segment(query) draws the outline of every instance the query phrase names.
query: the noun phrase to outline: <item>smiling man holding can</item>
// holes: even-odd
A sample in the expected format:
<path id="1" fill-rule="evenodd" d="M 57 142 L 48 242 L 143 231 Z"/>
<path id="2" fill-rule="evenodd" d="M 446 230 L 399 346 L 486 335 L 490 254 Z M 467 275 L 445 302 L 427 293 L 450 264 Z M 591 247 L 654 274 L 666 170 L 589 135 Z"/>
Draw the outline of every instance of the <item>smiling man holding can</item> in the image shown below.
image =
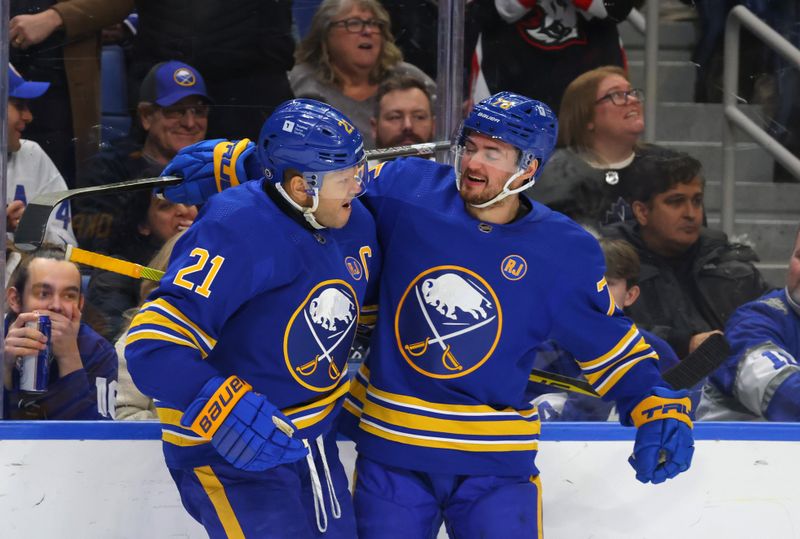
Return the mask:
<path id="1" fill-rule="evenodd" d="M 81 290 L 81 278 L 76 264 L 64 260 L 64 249 L 46 247 L 24 257 L 12 275 L 6 292 L 9 311 L 6 317 L 6 333 L 4 348 L 5 419 L 47 419 L 72 420 L 113 419 L 118 366 L 116 353 L 111 345 L 81 320 L 84 299 Z"/>

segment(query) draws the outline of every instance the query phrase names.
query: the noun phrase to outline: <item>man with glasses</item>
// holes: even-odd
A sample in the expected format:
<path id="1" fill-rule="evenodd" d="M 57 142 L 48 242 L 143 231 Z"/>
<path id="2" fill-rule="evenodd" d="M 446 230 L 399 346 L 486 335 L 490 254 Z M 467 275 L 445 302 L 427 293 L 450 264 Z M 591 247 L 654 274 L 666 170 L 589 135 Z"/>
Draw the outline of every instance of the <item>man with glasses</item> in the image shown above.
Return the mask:
<path id="1" fill-rule="evenodd" d="M 156 64 L 142 82 L 135 126 L 130 136 L 117 139 L 91 160 L 78 180 L 78 187 L 94 186 L 142 177 L 157 176 L 178 151 L 205 138 L 211 101 L 203 77 L 194 67 L 177 60 Z M 83 247 L 94 250 L 105 250 L 114 218 L 130 195 L 124 194 L 80 199 L 75 204 L 75 227 L 79 242 Z"/>

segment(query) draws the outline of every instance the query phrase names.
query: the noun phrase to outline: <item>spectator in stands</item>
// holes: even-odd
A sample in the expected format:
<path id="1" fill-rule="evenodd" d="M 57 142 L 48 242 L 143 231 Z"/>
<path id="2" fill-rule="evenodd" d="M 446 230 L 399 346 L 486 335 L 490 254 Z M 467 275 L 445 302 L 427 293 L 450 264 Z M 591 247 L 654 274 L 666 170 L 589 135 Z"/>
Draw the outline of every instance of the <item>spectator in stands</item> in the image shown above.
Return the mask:
<path id="1" fill-rule="evenodd" d="M 119 209 L 119 217 L 115 219 L 111 228 L 109 251 L 113 256 L 141 264 L 147 264 L 164 244 L 168 240 L 191 225 L 197 214 L 197 207 L 173 203 L 165 199 L 155 197 L 148 191 L 137 191 L 127 199 L 124 206 Z M 94 328 L 109 341 L 115 341 L 122 328 L 125 312 L 139 304 L 140 284 L 137 279 L 108 271 L 97 270 L 93 273 L 88 285 L 87 296 L 88 301 L 101 317 L 103 322 Z"/>
<path id="2" fill-rule="evenodd" d="M 800 229 L 797 230 L 789 263 L 785 288 L 775 290 L 737 309 L 727 322 L 725 334 L 731 348 L 731 356 L 709 379 L 711 383 L 706 387 L 697 417 L 706 420 L 745 420 L 800 421 L 800 367 L 797 362 L 800 357 Z"/>
<path id="3" fill-rule="evenodd" d="M 20 419 L 84 420 L 113 418 L 115 388 L 117 377 L 117 357 L 111 345 L 80 320 L 84 301 L 81 291 L 81 277 L 76 264 L 64 260 L 65 250 L 55 247 L 46 246 L 34 253 L 26 254 L 14 272 L 6 292 L 9 309 L 5 322 L 4 358 L 5 368 L 4 384 L 6 389 L 5 418 Z M 47 388 L 44 393 L 29 393 L 20 390 L 20 377 L 15 366 L 19 357 L 36 354 L 46 346 L 43 334 L 34 328 L 26 327 L 26 323 L 37 321 L 40 314 L 50 317 L 52 357 Z"/>
<path id="4" fill-rule="evenodd" d="M 385 148 L 433 141 L 435 122 L 430 91 L 418 77 L 399 75 L 390 77 L 381 83 L 376 94 L 376 108 L 370 121 L 376 148 Z"/>
<path id="5" fill-rule="evenodd" d="M 626 19 L 634 4 L 634 0 L 619 0 L 612 2 L 573 0 L 475 0 L 468 5 L 468 20 L 478 21 L 479 33 L 473 59 L 472 96 L 474 103 L 500 90 L 513 91 L 545 102 L 554 110 L 559 110 L 562 97 L 569 83 L 584 72 L 607 64 L 626 68 L 625 54 L 621 46 L 617 25 Z"/>
<path id="6" fill-rule="evenodd" d="M 640 328 L 647 329 L 666 340 L 681 358 L 690 353 L 712 333 L 719 332 L 735 308 L 762 295 L 768 287 L 754 264 L 758 259 L 754 251 L 748 246 L 730 243 L 724 233 L 704 227 L 704 182 L 699 161 L 686 154 L 678 153 L 673 155 L 644 155 L 636 164 L 637 181 L 631 186 L 631 205 L 636 222 L 616 223 L 603 231 L 611 237 L 622 237 L 635 246 L 641 260 L 640 299 L 625 311 Z"/>
<path id="7" fill-rule="evenodd" d="M 36 142 L 22 138 L 24 132 L 33 119 L 30 107 L 31 100 L 39 99 L 50 87 L 50 83 L 28 81 L 23 79 L 11 64 L 8 68 L 9 97 L 7 109 L 8 160 L 6 182 L 6 229 L 11 240 L 28 202 L 38 195 L 68 189 L 65 181 L 52 161 Z M 77 244 L 72 228 L 70 202 L 64 202 L 52 214 L 47 226 L 46 241 L 58 244 Z M 6 272 L 5 284 L 19 259 L 19 253 L 7 249 Z"/>
<path id="8" fill-rule="evenodd" d="M 177 61 L 159 63 L 152 68 L 142 83 L 137 111 L 137 127 L 131 136 L 116 140 L 91 160 L 78 182 L 78 187 L 95 186 L 137 178 L 157 176 L 177 152 L 184 147 L 206 138 L 210 100 L 203 77 L 193 66 Z M 114 246 L 115 251 L 109 251 L 109 237 L 116 219 L 132 194 L 80 198 L 74 203 L 76 232 L 81 247 L 91 250 L 120 253 L 124 251 L 121 245 Z M 145 263 L 155 251 L 149 250 L 136 262 Z M 136 236 L 134 229 L 130 241 L 136 243 Z"/>
<path id="9" fill-rule="evenodd" d="M 124 351 L 128 328 L 133 317 L 152 291 L 158 287 L 159 283 L 148 280 L 142 280 L 139 289 L 139 301 L 137 306 L 125 313 L 124 317 L 126 328 L 114 344 L 119 363 L 119 381 L 117 389 L 116 406 L 116 420 L 134 420 L 157 419 L 157 412 L 152 398 L 141 393 L 135 385 L 128 370 Z M 162 247 L 148 264 L 149 268 L 165 271 L 175 243 L 181 237 L 182 231 L 166 241 Z"/>
<path id="10" fill-rule="evenodd" d="M 633 219 L 629 203 L 631 185 L 638 181 L 632 164 L 643 155 L 668 151 L 653 145 L 645 145 L 639 142 L 645 126 L 643 112 L 643 91 L 632 87 L 625 72 L 617 66 L 603 66 L 584 73 L 571 82 L 565 91 L 559 116 L 559 129 L 558 148 L 544 168 L 536 184 L 527 194 L 533 198 L 591 228 Z"/>
<path id="11" fill-rule="evenodd" d="M 263 122 L 277 105 L 293 97 L 286 73 L 293 67 L 294 43 L 290 0 L 194 0 L 190 2 L 183 0 L 135 1 L 138 14 L 138 33 L 135 39 L 130 71 L 129 84 L 131 100 L 136 103 L 140 81 L 154 64 L 172 59 L 179 59 L 195 67 L 204 75 L 214 102 L 211 112 L 209 137 L 249 138 L 256 141 Z"/>
<path id="12" fill-rule="evenodd" d="M 544 420 L 577 421 L 609 421 L 614 405 L 598 398 L 574 393 L 552 393 L 552 387 L 530 382 L 527 393 L 539 407 L 540 417 Z M 607 289 L 617 307 L 621 309 L 626 309 L 635 303 L 640 294 L 639 286 L 640 264 L 639 257 L 631 244 L 624 240 L 603 238 L 599 240 L 605 258 Z M 551 339 L 538 348 L 534 368 L 571 377 L 583 377 L 581 370 L 571 354 Z M 640 329 L 641 336 L 653 347 L 659 358 L 659 369 L 663 372 L 677 365 L 679 359 L 673 350 L 664 340 L 649 332 Z M 699 398 L 699 387 L 691 397 L 695 406 Z"/>
<path id="13" fill-rule="evenodd" d="M 299 45 L 296 54 L 296 65 L 289 75 L 291 86 L 296 96 L 316 99 L 330 104 L 345 114 L 361 132 L 366 148 L 374 148 L 375 144 L 370 127 L 370 119 L 376 107 L 376 96 L 379 84 L 393 74 L 414 76 L 423 81 L 432 95 L 435 91 L 435 83 L 417 67 L 402 61 L 402 54 L 395 44 L 387 12 L 377 0 L 323 0 L 313 18 L 311 29 Z"/>
<path id="14" fill-rule="evenodd" d="M 76 168 L 98 150 L 99 138 L 95 130 L 100 123 L 100 32 L 105 27 L 122 21 L 130 11 L 130 1 L 110 2 L 103 0 L 44 0 L 35 2 L 11 2 L 8 38 L 11 45 L 10 60 L 27 78 L 51 82 L 50 92 L 32 104 L 33 115 L 40 119 L 32 123 L 27 136 L 41 144 L 70 186 L 75 186 Z"/>

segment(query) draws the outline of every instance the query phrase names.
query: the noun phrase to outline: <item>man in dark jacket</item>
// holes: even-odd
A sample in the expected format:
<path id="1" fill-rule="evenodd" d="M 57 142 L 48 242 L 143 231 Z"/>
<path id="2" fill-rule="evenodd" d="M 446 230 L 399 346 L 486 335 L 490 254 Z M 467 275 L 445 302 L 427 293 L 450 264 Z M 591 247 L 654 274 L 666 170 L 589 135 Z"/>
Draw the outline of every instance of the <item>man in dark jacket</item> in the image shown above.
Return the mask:
<path id="1" fill-rule="evenodd" d="M 643 158 L 637 166 L 641 168 L 638 181 L 632 190 L 632 208 L 636 222 L 620 223 L 605 229 L 606 235 L 626 239 L 635 246 L 641 260 L 640 300 L 625 311 L 638 325 L 665 339 L 681 358 L 691 352 L 712 333 L 721 331 L 727 319 L 737 307 L 760 296 L 769 288 L 753 263 L 758 260 L 754 250 L 744 245 L 730 243 L 724 233 L 703 227 L 704 213 L 703 201 L 704 187 L 700 163 L 689 155 L 680 153 L 666 156 L 656 155 Z"/>

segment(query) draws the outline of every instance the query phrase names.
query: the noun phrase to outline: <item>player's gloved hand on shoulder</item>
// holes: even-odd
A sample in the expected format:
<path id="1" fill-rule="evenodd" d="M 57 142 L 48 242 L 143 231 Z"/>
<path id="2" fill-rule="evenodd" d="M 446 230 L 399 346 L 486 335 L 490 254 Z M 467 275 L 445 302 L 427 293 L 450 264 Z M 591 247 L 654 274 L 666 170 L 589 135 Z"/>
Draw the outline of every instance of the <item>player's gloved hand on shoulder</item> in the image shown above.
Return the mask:
<path id="1" fill-rule="evenodd" d="M 181 175 L 184 179 L 182 183 L 164 189 L 163 194 L 169 201 L 191 205 L 202 204 L 215 194 L 249 180 L 258 178 L 262 175 L 255 150 L 255 145 L 248 140 L 230 141 L 223 139 L 211 139 L 194 144 L 181 149 L 163 171 L 161 175 Z"/>
<path id="2" fill-rule="evenodd" d="M 184 413 L 181 424 L 201 436 L 211 439 L 211 443 L 228 462 L 237 468 L 248 471 L 262 471 L 279 465 L 294 462 L 306 456 L 307 450 L 301 441 L 290 436 L 294 429 L 290 421 L 262 395 L 252 391 L 252 387 L 237 376 L 226 378 L 216 377 L 210 379 Z"/>
<path id="3" fill-rule="evenodd" d="M 629 462 L 636 472 L 636 478 L 643 483 L 660 483 L 677 475 L 690 467 L 694 449 L 692 430 L 693 425 L 690 417 L 691 403 L 686 390 L 675 391 L 661 387 L 653 388 L 652 393 L 635 406 L 630 415 L 637 431 L 633 455 L 629 458 Z"/>

